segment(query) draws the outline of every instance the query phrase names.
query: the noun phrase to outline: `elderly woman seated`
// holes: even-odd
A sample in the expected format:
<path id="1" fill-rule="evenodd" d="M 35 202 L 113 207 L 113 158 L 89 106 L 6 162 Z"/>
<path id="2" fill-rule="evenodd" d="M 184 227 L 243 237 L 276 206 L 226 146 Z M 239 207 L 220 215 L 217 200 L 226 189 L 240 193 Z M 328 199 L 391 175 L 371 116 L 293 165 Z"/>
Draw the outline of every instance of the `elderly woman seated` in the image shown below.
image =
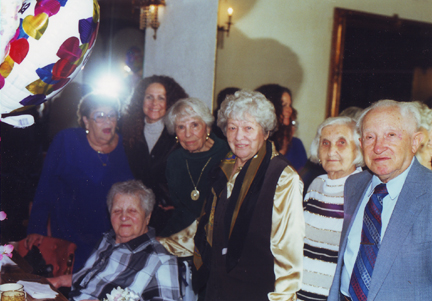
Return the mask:
<path id="1" fill-rule="evenodd" d="M 180 296 L 178 278 L 178 270 L 176 258 L 168 253 L 164 248 L 155 238 L 154 229 L 148 227 L 155 200 L 154 193 L 139 181 L 133 180 L 114 184 L 108 194 L 107 203 L 111 218 L 112 230 L 104 234 L 97 248 L 88 259 L 82 269 L 73 275 L 66 275 L 50 279 L 51 283 L 56 287 L 73 285 L 69 296 L 70 300 L 97 299 L 101 300 L 115 288 L 119 286 L 123 289 L 127 287 L 132 291 L 141 296 L 141 300 L 178 300 Z"/>
<path id="2" fill-rule="evenodd" d="M 302 290 L 297 293 L 298 300 L 326 300 L 335 271 L 338 256 L 339 244 L 344 215 L 344 184 L 349 175 L 362 171 L 363 159 L 360 149 L 359 134 L 356 130 L 356 123 L 351 117 L 335 117 L 326 119 L 318 128 L 311 146 L 311 161 L 322 165 L 327 174 L 318 176 L 310 185 L 305 198 L 304 209 L 305 223 L 306 221 L 304 252 L 304 266 Z"/>

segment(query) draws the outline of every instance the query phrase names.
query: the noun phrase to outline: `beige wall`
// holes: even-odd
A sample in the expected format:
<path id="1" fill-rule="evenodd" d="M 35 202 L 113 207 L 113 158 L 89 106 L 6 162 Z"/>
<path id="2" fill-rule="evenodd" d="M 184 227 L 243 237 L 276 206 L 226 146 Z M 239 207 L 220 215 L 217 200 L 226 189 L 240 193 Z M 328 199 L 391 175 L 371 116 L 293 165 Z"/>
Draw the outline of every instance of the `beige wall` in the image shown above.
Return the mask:
<path id="1" fill-rule="evenodd" d="M 216 38 L 218 0 L 167 0 L 157 34 L 157 39 L 153 40 L 153 29 L 148 29 L 146 33 L 144 69 L 144 76 L 150 76 L 154 74 L 171 76 L 183 87 L 190 96 L 199 98 L 211 106 L 213 93 L 215 72 Z"/>
<path id="2" fill-rule="evenodd" d="M 300 128 L 297 135 L 301 139 L 308 150 L 315 133 L 316 127 L 325 119 L 326 98 L 330 56 L 330 48 L 333 19 L 333 9 L 337 7 L 391 16 L 398 14 L 400 18 L 432 22 L 432 0 L 270 0 L 220 0 L 219 15 L 219 25 L 227 21 L 226 10 L 229 4 L 234 8 L 233 25 L 229 38 L 224 38 L 224 48 L 217 51 L 215 93 L 228 86 L 253 89 L 262 84 L 271 83 L 277 83 L 289 87 L 293 92 L 293 105 L 299 112 Z"/>

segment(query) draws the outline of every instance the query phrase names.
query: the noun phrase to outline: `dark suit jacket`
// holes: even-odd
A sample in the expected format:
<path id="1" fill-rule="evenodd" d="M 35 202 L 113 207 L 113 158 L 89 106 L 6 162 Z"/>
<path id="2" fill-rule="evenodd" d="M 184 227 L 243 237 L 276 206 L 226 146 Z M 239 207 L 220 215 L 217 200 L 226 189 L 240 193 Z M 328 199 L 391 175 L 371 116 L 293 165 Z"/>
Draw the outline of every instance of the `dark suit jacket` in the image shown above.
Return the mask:
<path id="1" fill-rule="evenodd" d="M 149 152 L 147 143 L 144 138 L 144 136 L 136 142 L 134 146 L 130 147 L 127 142 L 124 144 L 126 155 L 127 155 L 130 167 L 135 178 L 142 181 L 144 185 L 152 189 L 155 194 L 157 204 L 165 205 L 170 204 L 167 182 L 165 174 L 167 158 L 171 152 L 177 147 L 174 136 L 168 134 L 168 133 L 165 127 L 164 130 L 150 153 Z"/>
<path id="2" fill-rule="evenodd" d="M 415 159 L 398 199 L 383 238 L 376 262 L 369 291 L 368 300 L 432 300 L 432 172 L 419 164 Z M 368 170 L 348 178 L 345 185 L 344 220 L 341 237 L 338 262 L 328 300 L 340 300 L 340 294 L 341 274 L 343 262 L 343 257 L 346 247 L 348 234 L 352 226 L 353 218 L 358 213 L 358 208 L 366 189 L 372 178 L 372 174 Z"/>

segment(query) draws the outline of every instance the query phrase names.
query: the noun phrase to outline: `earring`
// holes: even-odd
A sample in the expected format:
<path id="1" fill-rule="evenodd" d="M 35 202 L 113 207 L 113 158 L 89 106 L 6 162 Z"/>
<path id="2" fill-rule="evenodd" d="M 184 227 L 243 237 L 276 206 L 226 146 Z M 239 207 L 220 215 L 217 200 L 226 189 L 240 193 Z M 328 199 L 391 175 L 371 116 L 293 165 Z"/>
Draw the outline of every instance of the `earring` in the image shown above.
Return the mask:
<path id="1" fill-rule="evenodd" d="M 175 135 L 176 143 L 180 143 L 179 142 L 177 135 L 176 137 Z"/>
<path id="2" fill-rule="evenodd" d="M 209 139 L 210 133 L 207 133 L 206 141 L 207 140 Z"/>
<path id="3" fill-rule="evenodd" d="M 321 165 L 321 160 L 319 158 L 319 165 Z"/>
<path id="4" fill-rule="evenodd" d="M 87 128 L 86 130 L 86 134 L 88 135 L 89 134 L 89 130 Z"/>

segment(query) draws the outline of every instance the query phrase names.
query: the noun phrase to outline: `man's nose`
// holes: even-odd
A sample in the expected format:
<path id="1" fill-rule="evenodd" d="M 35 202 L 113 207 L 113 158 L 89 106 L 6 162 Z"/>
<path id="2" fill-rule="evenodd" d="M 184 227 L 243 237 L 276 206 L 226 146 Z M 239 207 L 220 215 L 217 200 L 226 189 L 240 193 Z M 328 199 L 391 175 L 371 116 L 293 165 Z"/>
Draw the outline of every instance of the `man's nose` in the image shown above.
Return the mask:
<path id="1" fill-rule="evenodd" d="M 377 137 L 374 144 L 374 152 L 378 154 L 382 153 L 386 148 L 385 142 L 383 138 L 379 137 Z"/>

